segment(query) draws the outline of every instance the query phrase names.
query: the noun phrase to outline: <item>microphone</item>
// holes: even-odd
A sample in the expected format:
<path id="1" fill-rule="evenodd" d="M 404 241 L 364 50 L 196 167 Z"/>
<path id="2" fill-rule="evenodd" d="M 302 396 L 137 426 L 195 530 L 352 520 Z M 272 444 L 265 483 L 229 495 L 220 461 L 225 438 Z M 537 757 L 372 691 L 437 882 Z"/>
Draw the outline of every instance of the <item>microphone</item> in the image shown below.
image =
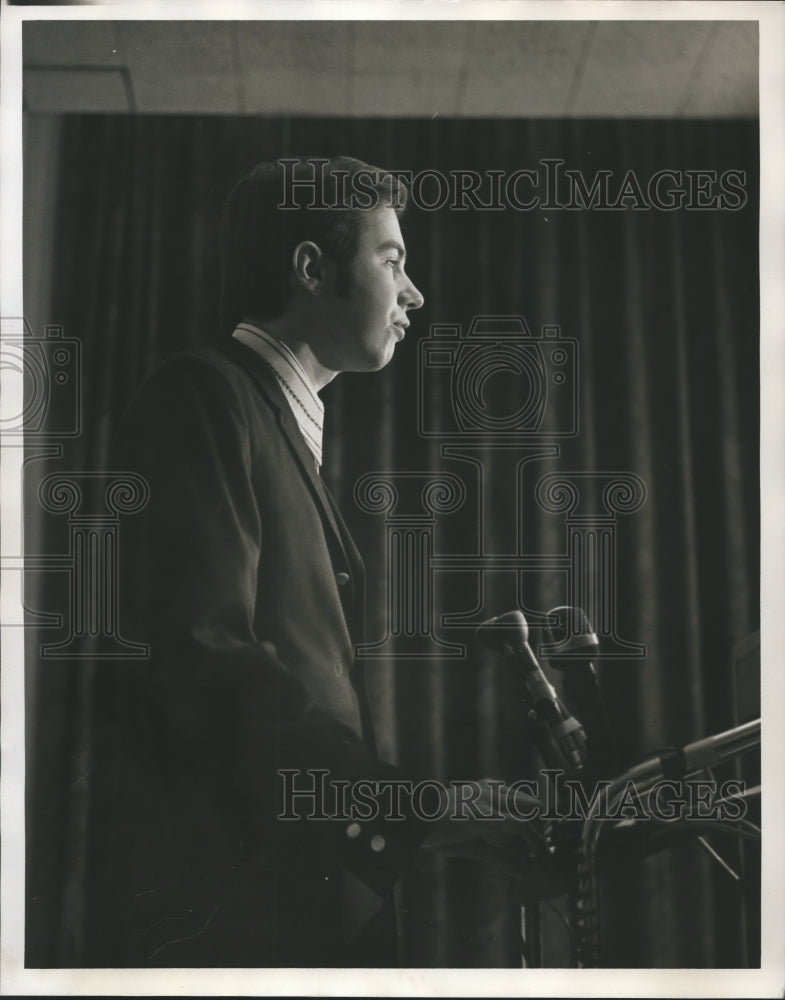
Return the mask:
<path id="1" fill-rule="evenodd" d="M 615 771 L 616 756 L 611 732 L 599 689 L 597 673 L 593 661 L 599 651 L 599 642 L 586 613 L 579 607 L 559 606 L 548 612 L 547 617 L 553 621 L 547 630 L 550 643 L 539 648 L 549 665 L 561 673 L 565 698 L 584 724 L 588 739 L 588 768 L 600 775 Z"/>
<path id="2" fill-rule="evenodd" d="M 574 665 L 597 676 L 591 661 L 599 651 L 599 642 L 586 614 L 580 607 L 559 606 L 549 611 L 546 617 L 555 620 L 547 630 L 551 639 L 551 646 L 540 649 L 553 667 L 561 671 L 567 671 Z"/>
<path id="3" fill-rule="evenodd" d="M 522 611 L 516 609 L 482 623 L 476 631 L 477 638 L 489 649 L 503 652 L 507 659 L 522 669 L 526 693 L 525 699 L 538 736 L 538 747 L 547 766 L 561 769 L 570 774 L 576 774 L 584 768 L 586 753 L 586 736 L 580 723 L 570 714 L 545 676 L 529 644 L 529 626 Z"/>
<path id="4" fill-rule="evenodd" d="M 569 700 L 575 699 L 579 703 L 588 699 L 600 699 L 596 670 L 592 661 L 599 651 L 599 643 L 585 612 L 580 608 L 561 606 L 548 611 L 547 618 L 553 621 L 546 631 L 550 644 L 540 646 L 540 651 L 551 666 L 562 674 L 565 694 Z"/>

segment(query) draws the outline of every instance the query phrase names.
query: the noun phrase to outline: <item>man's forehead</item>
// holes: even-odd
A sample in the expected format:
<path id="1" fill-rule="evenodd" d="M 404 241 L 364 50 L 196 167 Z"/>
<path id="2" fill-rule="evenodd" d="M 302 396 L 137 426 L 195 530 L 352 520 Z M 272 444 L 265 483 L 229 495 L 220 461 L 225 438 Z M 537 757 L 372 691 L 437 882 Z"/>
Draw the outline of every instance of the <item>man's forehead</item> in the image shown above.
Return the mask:
<path id="1" fill-rule="evenodd" d="M 397 214 L 392 208 L 383 207 L 363 214 L 363 220 L 360 239 L 361 243 L 364 248 L 372 251 L 385 249 L 398 248 L 404 253 L 404 242 Z"/>

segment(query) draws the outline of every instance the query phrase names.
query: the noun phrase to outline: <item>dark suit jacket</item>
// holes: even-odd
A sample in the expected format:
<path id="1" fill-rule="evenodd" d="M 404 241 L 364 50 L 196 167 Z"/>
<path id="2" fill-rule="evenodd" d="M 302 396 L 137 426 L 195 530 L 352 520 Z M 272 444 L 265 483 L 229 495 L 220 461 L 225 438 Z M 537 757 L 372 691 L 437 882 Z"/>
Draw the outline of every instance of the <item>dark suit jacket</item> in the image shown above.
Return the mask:
<path id="1" fill-rule="evenodd" d="M 389 898 L 391 887 L 422 838 L 423 828 L 414 818 L 360 821 L 360 835 L 345 819 L 283 821 L 279 769 L 324 769 L 336 780 L 396 777 L 396 770 L 376 757 L 361 674 L 353 661 L 353 645 L 362 639 L 363 563 L 304 443 L 283 392 L 262 359 L 233 340 L 224 351 L 198 350 L 178 355 L 159 368 L 137 394 L 124 424 L 116 467 L 140 472 L 150 484 L 148 508 L 123 523 L 120 537 L 121 619 L 125 636 L 151 644 L 148 662 L 100 666 L 95 690 L 96 734 L 87 965 L 297 966 L 391 964 Z M 380 904 L 377 916 L 355 940 L 345 889 L 351 883 Z M 300 776 L 298 787 L 310 787 L 310 777 Z"/>

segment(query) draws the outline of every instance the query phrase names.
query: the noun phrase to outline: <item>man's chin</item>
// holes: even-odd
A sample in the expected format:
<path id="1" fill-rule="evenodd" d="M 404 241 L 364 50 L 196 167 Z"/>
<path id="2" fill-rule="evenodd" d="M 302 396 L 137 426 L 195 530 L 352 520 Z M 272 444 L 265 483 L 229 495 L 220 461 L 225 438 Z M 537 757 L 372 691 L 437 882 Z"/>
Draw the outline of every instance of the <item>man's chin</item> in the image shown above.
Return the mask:
<path id="1" fill-rule="evenodd" d="M 392 349 L 384 358 L 378 360 L 374 367 L 368 370 L 375 371 L 379 371 L 386 367 L 393 359 L 393 353 Z"/>
<path id="2" fill-rule="evenodd" d="M 351 368 L 344 369 L 347 371 L 372 373 L 381 370 L 387 366 L 393 358 L 395 345 L 393 343 L 390 347 L 379 353 L 370 355 L 362 361 L 357 363 Z"/>

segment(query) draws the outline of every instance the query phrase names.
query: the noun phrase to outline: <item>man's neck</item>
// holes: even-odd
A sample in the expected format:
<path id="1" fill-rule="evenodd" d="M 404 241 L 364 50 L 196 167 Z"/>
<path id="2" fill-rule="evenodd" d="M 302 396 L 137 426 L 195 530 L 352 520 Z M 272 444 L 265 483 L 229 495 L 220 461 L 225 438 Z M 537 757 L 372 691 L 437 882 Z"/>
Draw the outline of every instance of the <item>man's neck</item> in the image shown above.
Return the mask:
<path id="1" fill-rule="evenodd" d="M 307 374 L 317 392 L 323 388 L 333 380 L 339 372 L 327 368 L 319 362 L 309 342 L 303 335 L 303 331 L 297 329 L 295 325 L 283 317 L 270 320 L 260 320 L 249 317 L 248 322 L 257 326 L 286 345 L 300 363 Z"/>

